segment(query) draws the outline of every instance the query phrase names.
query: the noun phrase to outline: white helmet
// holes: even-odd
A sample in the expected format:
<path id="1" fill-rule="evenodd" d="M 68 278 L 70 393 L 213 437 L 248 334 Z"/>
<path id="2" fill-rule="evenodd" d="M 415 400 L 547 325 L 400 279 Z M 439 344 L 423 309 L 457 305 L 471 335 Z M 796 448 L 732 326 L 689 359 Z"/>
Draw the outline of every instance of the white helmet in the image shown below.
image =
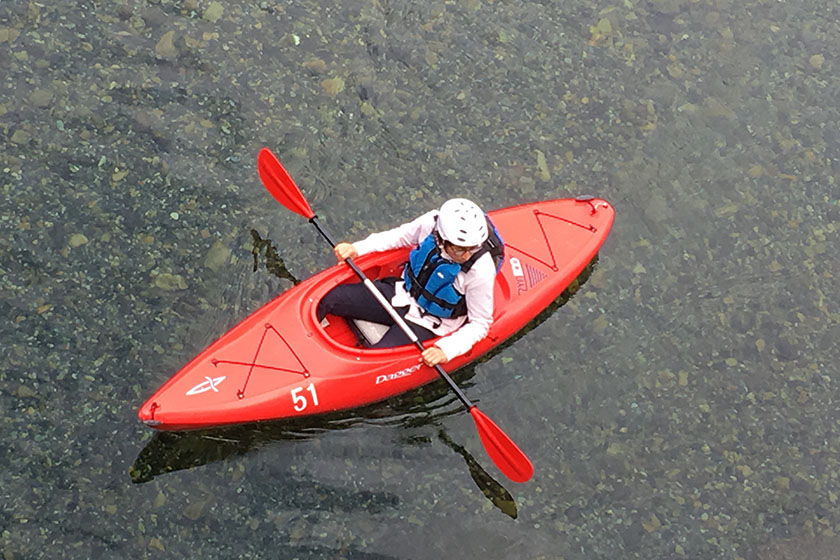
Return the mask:
<path id="1" fill-rule="evenodd" d="M 455 198 L 447 201 L 441 206 L 437 221 L 437 229 L 441 237 L 452 244 L 464 247 L 478 246 L 484 242 L 488 237 L 487 223 L 484 212 L 473 202 L 462 198 Z"/>

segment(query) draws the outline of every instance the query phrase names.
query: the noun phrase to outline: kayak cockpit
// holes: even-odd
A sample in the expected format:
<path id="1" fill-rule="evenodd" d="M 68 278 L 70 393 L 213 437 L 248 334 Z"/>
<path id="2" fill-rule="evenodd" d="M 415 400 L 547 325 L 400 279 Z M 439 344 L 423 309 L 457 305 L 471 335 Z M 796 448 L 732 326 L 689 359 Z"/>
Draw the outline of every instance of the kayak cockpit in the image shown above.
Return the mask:
<path id="1" fill-rule="evenodd" d="M 380 339 L 388 327 L 384 325 L 362 321 L 349 321 L 329 314 L 324 324 L 318 324 L 315 314 L 318 302 L 330 290 L 337 285 L 360 282 L 358 278 L 348 267 L 339 266 L 337 275 L 332 282 L 326 282 L 310 294 L 312 319 L 316 328 L 321 330 L 326 340 L 346 351 L 350 349 L 373 352 L 392 352 L 398 350 L 407 350 L 414 351 L 414 346 L 409 344 L 391 349 L 370 349 L 371 345 Z M 407 261 L 409 249 L 401 249 L 385 253 L 371 254 L 356 258 L 356 263 L 371 280 L 397 277 L 401 277 L 403 268 Z M 494 293 L 494 323 L 504 315 L 510 301 L 520 294 L 512 287 L 510 279 L 506 275 L 499 273 L 496 278 Z M 433 343 L 435 339 L 428 341 L 427 345 Z"/>
<path id="2" fill-rule="evenodd" d="M 328 341 L 343 348 L 344 351 L 351 349 L 374 352 L 392 352 L 399 349 L 413 349 L 412 344 L 390 349 L 370 349 L 371 345 L 378 341 L 389 327 L 385 325 L 363 321 L 350 321 L 329 314 L 323 323 L 318 323 L 314 315 L 318 302 L 336 285 L 356 283 L 361 280 L 347 267 L 339 265 L 337 269 L 339 273 L 333 282 L 328 282 L 326 288 L 314 290 L 311 296 L 311 309 L 317 329 L 321 330 Z M 403 268 L 408 258 L 409 248 L 381 253 L 372 254 L 359 257 L 355 261 L 369 279 L 376 280 L 387 278 L 401 277 Z"/>

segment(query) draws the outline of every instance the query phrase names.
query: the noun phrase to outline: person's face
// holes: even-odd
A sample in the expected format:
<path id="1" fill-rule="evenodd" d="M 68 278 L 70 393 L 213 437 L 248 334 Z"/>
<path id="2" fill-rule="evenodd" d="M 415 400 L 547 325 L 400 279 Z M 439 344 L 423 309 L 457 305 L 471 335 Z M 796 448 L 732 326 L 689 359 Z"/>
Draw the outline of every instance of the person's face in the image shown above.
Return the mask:
<path id="1" fill-rule="evenodd" d="M 455 262 L 460 264 L 466 262 L 481 246 L 464 247 L 456 245 L 446 241 L 444 247 L 449 257 Z"/>

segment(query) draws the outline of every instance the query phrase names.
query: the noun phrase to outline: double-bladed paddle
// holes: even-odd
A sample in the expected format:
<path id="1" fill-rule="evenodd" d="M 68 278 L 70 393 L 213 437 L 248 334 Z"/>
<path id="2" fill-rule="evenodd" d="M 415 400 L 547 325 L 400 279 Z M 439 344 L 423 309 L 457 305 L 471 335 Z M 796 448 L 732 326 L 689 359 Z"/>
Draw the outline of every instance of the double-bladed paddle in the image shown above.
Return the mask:
<path id="1" fill-rule="evenodd" d="M 465 406 L 473 418 L 481 440 L 488 454 L 500 470 L 512 481 L 523 483 L 530 479 L 533 473 L 533 464 L 507 434 L 485 415 L 471 402 L 440 365 L 435 365 L 436 371 L 448 384 Z M 301 191 L 276 157 L 268 148 L 262 148 L 258 157 L 258 171 L 263 184 L 273 197 L 285 207 L 306 218 L 334 248 L 337 242 L 323 227 Z M 418 349 L 422 352 L 425 348 L 414 332 L 372 282 L 349 257 L 346 262 L 367 288 Z"/>

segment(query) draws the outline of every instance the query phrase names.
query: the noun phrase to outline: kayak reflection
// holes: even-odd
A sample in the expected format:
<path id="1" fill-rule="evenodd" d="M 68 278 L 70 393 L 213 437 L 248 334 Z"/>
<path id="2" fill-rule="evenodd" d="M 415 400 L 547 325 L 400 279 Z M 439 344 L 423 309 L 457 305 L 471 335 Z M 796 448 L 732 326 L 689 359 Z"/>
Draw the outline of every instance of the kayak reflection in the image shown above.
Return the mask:
<path id="1" fill-rule="evenodd" d="M 462 413 L 462 409 L 443 384 L 430 391 L 425 387 L 416 392 L 426 391 L 424 395 L 415 394 L 401 402 L 390 402 L 367 408 L 353 415 L 349 413 L 330 415 L 319 419 L 307 418 L 300 421 L 283 421 L 186 432 L 158 432 L 140 453 L 129 471 L 134 484 L 148 482 L 156 476 L 170 472 L 192 468 L 238 456 L 273 442 L 308 440 L 328 431 L 345 429 L 364 423 L 401 427 L 409 432 L 399 439 L 405 445 L 427 445 L 431 438 L 419 432 L 426 426 L 440 426 L 443 418 Z M 463 458 L 476 485 L 494 506 L 514 520 L 518 517 L 517 507 L 511 494 L 481 466 L 477 460 L 462 446 L 453 441 L 441 428 L 437 435 L 443 443 Z M 468 380 L 476 373 L 472 367 L 457 377 L 462 386 L 469 386 Z"/>
<path id="2" fill-rule="evenodd" d="M 429 425 L 438 425 L 443 418 L 463 413 L 457 399 L 442 382 L 429 384 L 414 391 L 359 409 L 316 416 L 189 431 L 157 431 L 139 454 L 129 472 L 134 483 L 145 483 L 162 474 L 197 467 L 241 455 L 274 442 L 312 439 L 325 432 L 343 430 L 362 424 L 396 426 L 411 429 Z M 461 370 L 456 377 L 462 387 L 470 387 L 469 381 L 475 374 L 475 368 L 469 367 Z"/>
<path id="3" fill-rule="evenodd" d="M 235 457 L 275 442 L 313 439 L 326 432 L 347 429 L 362 424 L 372 424 L 399 427 L 412 432 L 426 426 L 440 426 L 446 417 L 463 414 L 463 408 L 444 382 L 437 381 L 379 403 L 353 410 L 315 416 L 181 432 L 156 431 L 130 468 L 129 473 L 134 483 L 145 483 L 162 474 L 197 467 Z M 509 340 L 474 362 L 456 372 L 453 377 L 462 389 L 468 390 L 475 375 L 477 365 L 488 361 L 542 323 L 569 300 L 588 279 L 597 264 L 597 254 L 580 274 L 556 300 Z M 441 430 L 438 435 L 443 443 L 463 457 L 474 481 L 485 496 L 500 510 L 512 518 L 518 517 L 516 505 L 510 493 L 486 472 L 476 459 Z M 413 433 L 402 439 L 407 443 L 430 441 L 425 435 Z"/>

